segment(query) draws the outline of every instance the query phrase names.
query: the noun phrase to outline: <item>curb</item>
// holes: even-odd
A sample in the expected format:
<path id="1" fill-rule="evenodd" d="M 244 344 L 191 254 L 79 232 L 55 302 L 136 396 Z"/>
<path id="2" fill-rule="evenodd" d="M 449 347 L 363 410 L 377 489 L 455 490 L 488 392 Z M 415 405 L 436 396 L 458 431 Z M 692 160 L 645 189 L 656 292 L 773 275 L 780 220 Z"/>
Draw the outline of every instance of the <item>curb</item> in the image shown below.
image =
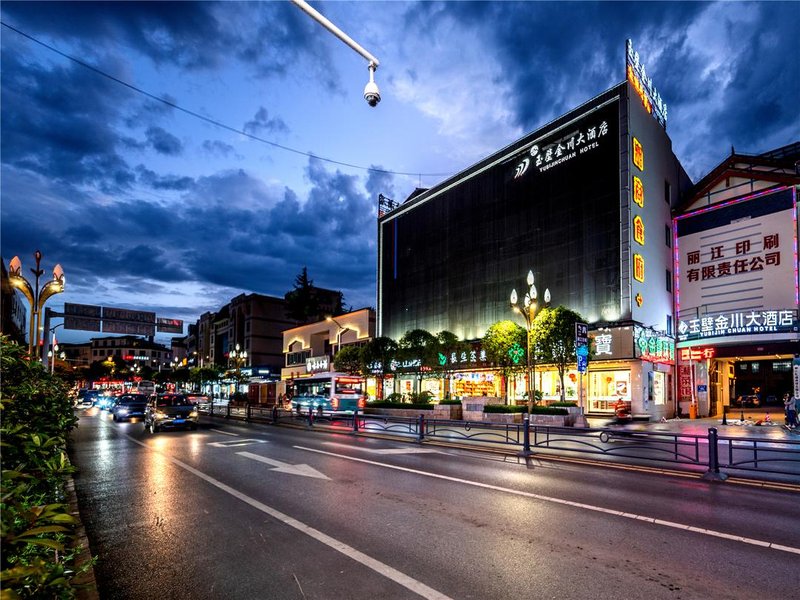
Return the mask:
<path id="1" fill-rule="evenodd" d="M 75 538 L 73 547 L 82 547 L 81 551 L 77 558 L 77 564 L 91 563 L 92 557 L 88 538 L 80 514 L 78 500 L 73 477 L 70 475 L 65 487 L 67 496 L 70 514 L 77 519 L 78 523 L 75 530 Z M 90 564 L 87 570 L 74 578 L 72 583 L 76 591 L 76 597 L 80 600 L 99 600 L 100 597 L 97 588 L 93 565 Z"/>

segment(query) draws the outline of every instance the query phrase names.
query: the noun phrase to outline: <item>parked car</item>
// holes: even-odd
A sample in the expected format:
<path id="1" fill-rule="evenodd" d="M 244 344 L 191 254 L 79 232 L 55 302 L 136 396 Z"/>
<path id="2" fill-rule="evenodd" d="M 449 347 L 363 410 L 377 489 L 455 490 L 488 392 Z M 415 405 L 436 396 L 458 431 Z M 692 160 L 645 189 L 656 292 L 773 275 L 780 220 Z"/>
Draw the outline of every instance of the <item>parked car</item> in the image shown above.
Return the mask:
<path id="1" fill-rule="evenodd" d="M 203 394 L 189 393 L 191 394 L 186 394 L 186 398 L 193 404 L 203 406 L 207 405 L 211 402 L 208 396 Z"/>
<path id="2" fill-rule="evenodd" d="M 148 401 L 148 397 L 143 394 L 124 394 L 117 398 L 111 409 L 112 416 L 114 421 L 130 420 L 132 418 L 144 418 Z"/>
<path id="3" fill-rule="evenodd" d="M 197 429 L 199 418 L 198 408 L 183 395 L 179 394 L 162 394 L 151 397 L 146 409 L 144 421 L 145 428 L 153 434 L 165 428 L 173 428 L 180 427 L 184 428 Z"/>

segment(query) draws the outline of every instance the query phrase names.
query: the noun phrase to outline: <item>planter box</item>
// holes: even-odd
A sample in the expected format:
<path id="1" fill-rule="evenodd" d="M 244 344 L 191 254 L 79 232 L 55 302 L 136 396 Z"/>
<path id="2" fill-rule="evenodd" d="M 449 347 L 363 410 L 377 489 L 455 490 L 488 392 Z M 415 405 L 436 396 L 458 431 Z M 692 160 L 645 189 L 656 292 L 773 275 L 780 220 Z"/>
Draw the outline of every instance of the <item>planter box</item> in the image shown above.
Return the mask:
<path id="1" fill-rule="evenodd" d="M 535 425 L 556 426 L 563 427 L 568 425 L 567 422 L 572 415 L 556 415 L 534 414 L 536 413 L 530 415 L 530 424 Z"/>
<path id="2" fill-rule="evenodd" d="M 522 423 L 522 413 L 483 413 L 483 421 L 491 423 L 505 424 L 508 423 Z"/>
<path id="3" fill-rule="evenodd" d="M 433 418 L 452 420 L 462 420 L 462 404 L 446 404 L 444 405 L 434 405 Z"/>
<path id="4" fill-rule="evenodd" d="M 462 419 L 470 421 L 480 421 L 484 420 L 484 414 L 483 409 L 486 404 L 503 404 L 502 398 L 481 396 L 479 397 L 462 397 Z"/>

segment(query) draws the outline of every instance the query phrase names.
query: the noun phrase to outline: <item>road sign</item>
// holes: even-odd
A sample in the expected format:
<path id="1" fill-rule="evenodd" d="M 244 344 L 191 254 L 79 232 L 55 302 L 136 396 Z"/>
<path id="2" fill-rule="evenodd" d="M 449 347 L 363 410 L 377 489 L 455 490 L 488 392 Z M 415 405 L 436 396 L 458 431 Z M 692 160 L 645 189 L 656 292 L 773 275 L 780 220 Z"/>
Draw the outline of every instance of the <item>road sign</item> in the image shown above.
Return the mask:
<path id="1" fill-rule="evenodd" d="M 588 356 L 584 355 L 578 354 L 577 359 L 577 369 L 579 373 L 585 373 L 588 368 Z"/>
<path id="2" fill-rule="evenodd" d="M 575 339 L 576 347 L 584 346 L 588 346 L 588 325 L 585 323 L 581 323 L 575 322 Z"/>
<path id="3" fill-rule="evenodd" d="M 101 322 L 99 318 L 96 319 L 92 318 L 73 316 L 65 314 L 64 319 L 64 329 L 71 330 L 98 331 L 97 332 L 101 331 Z"/>
<path id="4" fill-rule="evenodd" d="M 800 357 L 794 357 L 792 362 L 793 370 L 794 395 L 796 398 L 800 398 Z"/>

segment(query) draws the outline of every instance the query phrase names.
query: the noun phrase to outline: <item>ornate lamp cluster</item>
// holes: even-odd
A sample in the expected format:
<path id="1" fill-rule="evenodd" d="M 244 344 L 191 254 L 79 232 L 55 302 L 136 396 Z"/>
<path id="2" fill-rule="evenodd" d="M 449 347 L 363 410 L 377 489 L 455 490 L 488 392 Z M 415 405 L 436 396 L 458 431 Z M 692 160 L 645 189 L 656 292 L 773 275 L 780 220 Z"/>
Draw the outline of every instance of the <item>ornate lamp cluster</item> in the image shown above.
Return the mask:
<path id="1" fill-rule="evenodd" d="M 528 289 L 523 298 L 523 305 L 520 309 L 518 305 L 518 296 L 515 288 L 511 290 L 510 303 L 513 311 L 522 315 L 525 321 L 527 337 L 527 392 L 529 405 L 533 403 L 535 392 L 535 361 L 532 356 L 531 349 L 531 336 L 534 320 L 538 309 L 549 306 L 551 297 L 548 287 L 544 291 L 543 303 L 540 307 L 538 303 L 538 293 L 534 281 L 534 275 L 531 269 L 527 276 L 527 283 Z"/>

